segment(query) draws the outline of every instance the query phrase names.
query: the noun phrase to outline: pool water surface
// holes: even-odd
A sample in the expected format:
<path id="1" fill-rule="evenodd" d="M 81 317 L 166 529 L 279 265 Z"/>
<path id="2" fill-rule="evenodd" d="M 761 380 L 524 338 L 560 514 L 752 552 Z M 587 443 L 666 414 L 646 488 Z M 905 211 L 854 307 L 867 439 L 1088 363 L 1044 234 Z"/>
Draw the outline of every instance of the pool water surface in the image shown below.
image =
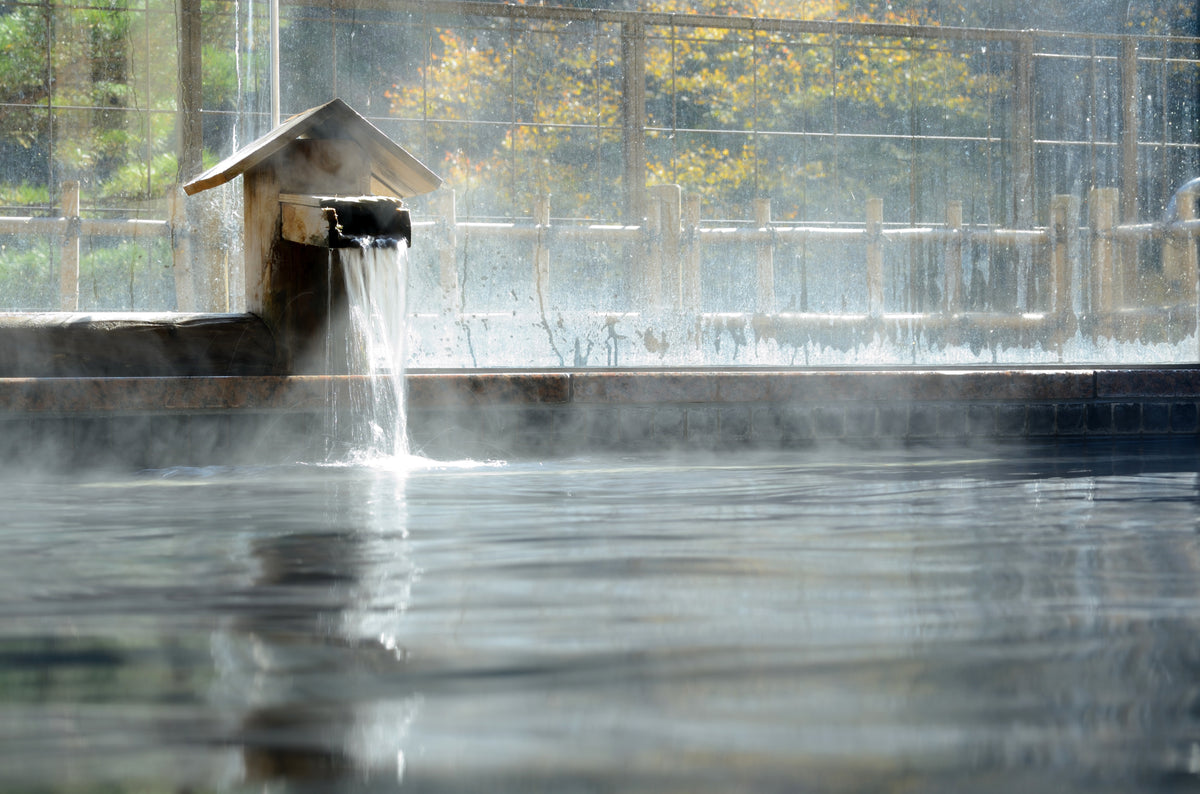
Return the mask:
<path id="1" fill-rule="evenodd" d="M 729 792 L 1175 791 L 1200 785 L 1200 454 L 1192 444 L 823 449 L 792 453 L 584 458 L 538 463 L 388 461 L 359 465 L 169 469 L 64 479 L 6 470 L 0 480 L 0 790 L 7 792 L 516 791 Z"/>

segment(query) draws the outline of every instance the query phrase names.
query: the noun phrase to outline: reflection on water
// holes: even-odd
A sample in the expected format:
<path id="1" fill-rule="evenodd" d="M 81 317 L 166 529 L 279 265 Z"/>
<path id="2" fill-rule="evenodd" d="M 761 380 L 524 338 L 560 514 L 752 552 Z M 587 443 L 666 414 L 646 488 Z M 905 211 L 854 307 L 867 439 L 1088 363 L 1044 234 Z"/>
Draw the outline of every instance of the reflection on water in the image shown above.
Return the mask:
<path id="1" fill-rule="evenodd" d="M 10 472 L 0 483 L 4 552 L 0 559 L 0 790 L 9 791 L 775 791 L 1170 791 L 1200 787 L 1200 454 L 1191 449 L 1103 447 L 848 451 L 696 460 L 633 458 L 512 465 L 171 470 L 107 479 L 32 482 Z"/>

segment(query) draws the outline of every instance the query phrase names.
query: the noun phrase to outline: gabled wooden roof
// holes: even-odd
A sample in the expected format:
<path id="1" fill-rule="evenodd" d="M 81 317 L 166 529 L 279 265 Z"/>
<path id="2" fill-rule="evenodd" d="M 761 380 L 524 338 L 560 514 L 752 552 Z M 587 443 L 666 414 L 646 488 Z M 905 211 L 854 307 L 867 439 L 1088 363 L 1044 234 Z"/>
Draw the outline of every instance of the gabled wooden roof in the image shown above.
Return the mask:
<path id="1" fill-rule="evenodd" d="M 325 139 L 351 139 L 363 148 L 370 158 L 372 177 L 402 198 L 429 192 L 440 186 L 442 180 L 403 148 L 393 142 L 382 132 L 339 98 L 292 117 L 271 132 L 207 170 L 184 185 L 185 192 L 189 195 L 226 183 L 276 154 L 293 141 L 302 137 Z"/>

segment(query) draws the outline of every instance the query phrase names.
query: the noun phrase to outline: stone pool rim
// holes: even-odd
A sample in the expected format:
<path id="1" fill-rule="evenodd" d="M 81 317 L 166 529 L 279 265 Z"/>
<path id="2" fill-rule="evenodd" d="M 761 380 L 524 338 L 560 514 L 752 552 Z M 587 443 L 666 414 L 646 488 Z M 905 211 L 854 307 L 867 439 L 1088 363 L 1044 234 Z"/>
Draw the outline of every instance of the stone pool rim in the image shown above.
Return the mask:
<path id="1" fill-rule="evenodd" d="M 1048 365 L 1025 367 L 916 367 L 803 369 L 735 368 L 492 369 L 410 370 L 405 375 L 408 411 L 497 406 L 616 405 L 672 405 L 870 402 L 1034 403 L 1048 401 L 1146 401 L 1175 398 L 1200 398 L 1200 365 L 1150 365 L 1110 367 Z M 202 375 L 198 376 L 139 376 L 0 378 L 0 415 L 35 414 L 179 413 L 218 411 L 321 412 L 349 384 L 366 380 L 366 376 L 269 375 Z"/>

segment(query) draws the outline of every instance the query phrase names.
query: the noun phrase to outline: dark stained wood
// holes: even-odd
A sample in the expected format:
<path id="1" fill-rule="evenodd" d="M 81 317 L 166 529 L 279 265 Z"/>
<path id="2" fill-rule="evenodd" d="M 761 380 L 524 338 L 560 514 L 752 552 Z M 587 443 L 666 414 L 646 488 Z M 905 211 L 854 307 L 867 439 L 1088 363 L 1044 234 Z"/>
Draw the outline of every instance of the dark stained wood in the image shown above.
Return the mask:
<path id="1" fill-rule="evenodd" d="M 237 376 L 284 374 L 273 334 L 261 319 L 251 314 L 101 314 L 48 313 L 0 315 L 0 378 L 92 377 Z"/>
<path id="2" fill-rule="evenodd" d="M 190 195 L 224 184 L 295 146 L 302 138 L 353 141 L 364 151 L 370 162 L 370 175 L 400 198 L 431 192 L 441 184 L 441 179 L 410 154 L 341 100 L 335 99 L 330 102 L 294 116 L 266 135 L 212 167 L 184 185 L 185 192 Z M 327 184 L 311 189 L 298 186 L 291 188 L 296 192 L 332 192 Z"/>

